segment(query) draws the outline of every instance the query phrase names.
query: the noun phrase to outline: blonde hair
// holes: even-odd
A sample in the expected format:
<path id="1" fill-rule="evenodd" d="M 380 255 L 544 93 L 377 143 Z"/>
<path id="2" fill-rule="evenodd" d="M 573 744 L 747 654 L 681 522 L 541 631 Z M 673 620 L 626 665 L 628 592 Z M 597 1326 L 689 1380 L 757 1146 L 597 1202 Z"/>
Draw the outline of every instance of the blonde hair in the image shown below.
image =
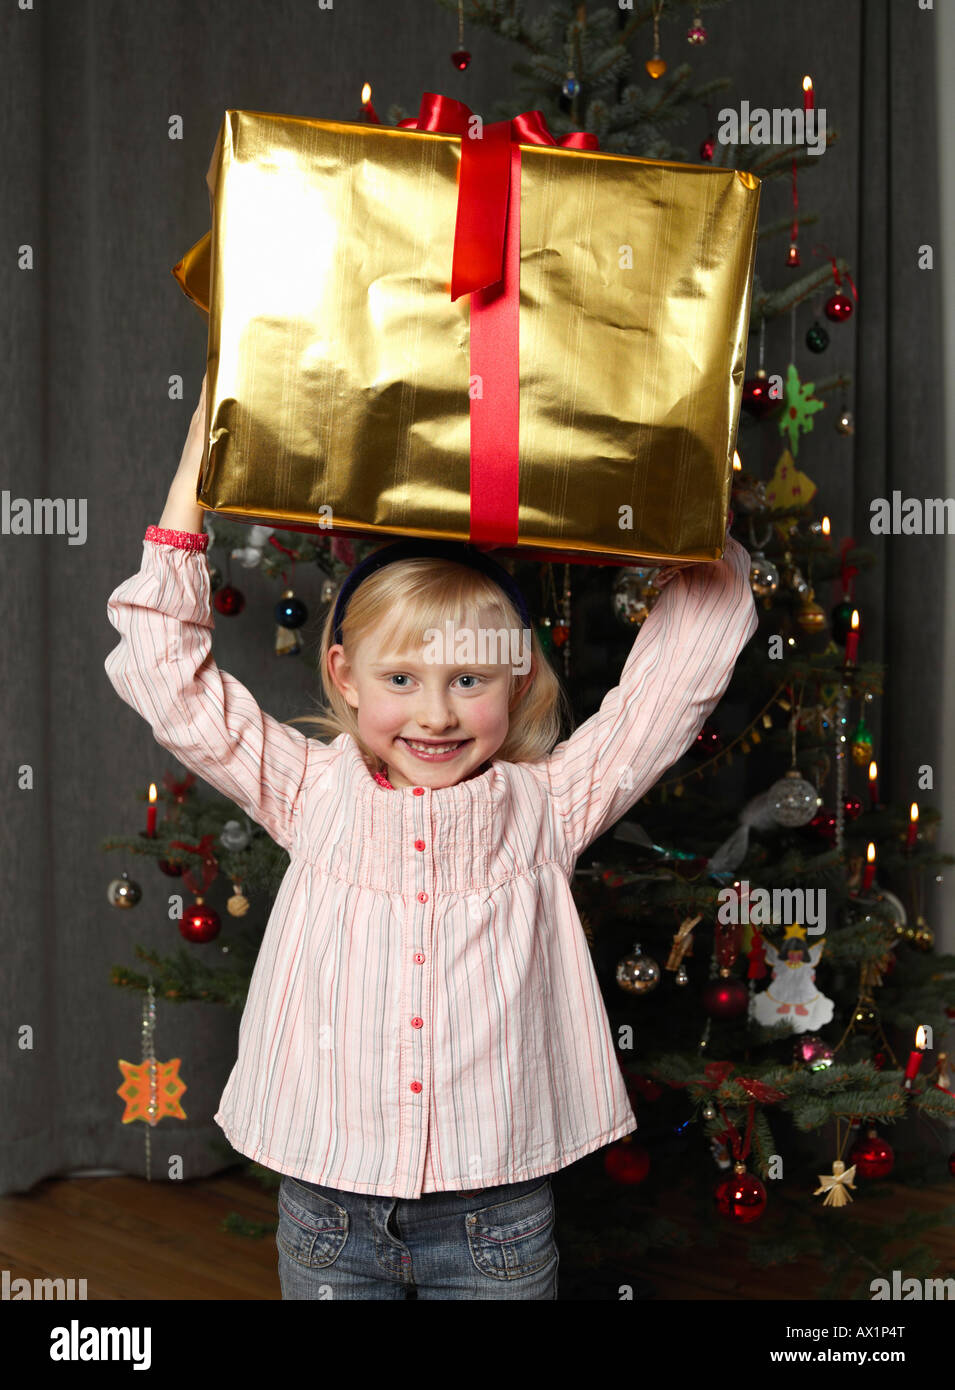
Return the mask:
<path id="1" fill-rule="evenodd" d="M 523 623 L 512 601 L 493 580 L 467 565 L 441 559 L 420 557 L 389 563 L 363 580 L 349 599 L 342 625 L 342 646 L 350 663 L 362 641 L 387 632 L 388 650 L 400 653 L 426 645 L 428 629 L 442 631 L 449 616 L 457 628 L 476 630 L 490 620 L 490 627 L 521 631 Z M 561 737 L 564 722 L 570 732 L 574 720 L 569 700 L 532 627 L 530 680 L 512 709 L 515 689 L 528 674 L 511 672 L 508 692 L 509 726 L 506 737 L 493 758 L 510 762 L 535 762 L 547 756 Z M 325 700 L 318 714 L 298 716 L 287 723 L 308 723 L 331 738 L 346 732 L 352 735 L 371 772 L 377 769 L 380 761 L 359 735 L 356 712 L 335 685 L 328 664 L 329 648 L 334 645 L 334 601 L 325 620 L 319 644 L 319 669 Z"/>

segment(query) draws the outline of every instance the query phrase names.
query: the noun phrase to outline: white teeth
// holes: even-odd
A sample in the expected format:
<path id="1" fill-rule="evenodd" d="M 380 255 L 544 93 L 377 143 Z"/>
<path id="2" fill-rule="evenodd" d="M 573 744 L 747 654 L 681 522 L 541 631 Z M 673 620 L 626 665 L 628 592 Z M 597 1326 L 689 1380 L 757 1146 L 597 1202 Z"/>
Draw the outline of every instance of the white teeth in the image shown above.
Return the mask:
<path id="1" fill-rule="evenodd" d="M 437 746 L 426 744 L 415 743 L 408 740 L 402 740 L 412 748 L 426 753 L 439 754 L 451 751 L 460 745 L 459 743 Z"/>

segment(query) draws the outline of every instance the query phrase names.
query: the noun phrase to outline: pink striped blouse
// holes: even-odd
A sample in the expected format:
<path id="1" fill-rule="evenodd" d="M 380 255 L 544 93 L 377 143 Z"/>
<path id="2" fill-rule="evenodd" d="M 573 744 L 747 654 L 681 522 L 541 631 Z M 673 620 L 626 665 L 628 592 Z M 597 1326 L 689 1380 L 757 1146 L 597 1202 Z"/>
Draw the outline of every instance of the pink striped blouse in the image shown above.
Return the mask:
<path id="1" fill-rule="evenodd" d="M 597 979 L 570 886 L 577 856 L 627 812 L 690 745 L 729 684 L 736 660 L 758 626 L 747 551 L 727 533 L 724 559 L 672 572 L 599 709 L 539 763 L 492 762 L 484 773 L 450 787 L 388 789 L 374 780 L 349 734 L 325 743 L 262 712 L 250 691 L 213 662 L 210 581 L 204 554 L 167 540 L 145 540 L 141 568 L 110 595 L 107 616 L 122 638 L 106 659 L 106 673 L 119 695 L 148 721 L 158 743 L 262 826 L 291 858 L 263 936 L 240 1025 L 237 1058 L 214 1118 L 237 1151 L 280 1173 L 348 1191 L 405 1198 L 442 1190 L 466 1191 L 551 1174 L 636 1128 Z"/>

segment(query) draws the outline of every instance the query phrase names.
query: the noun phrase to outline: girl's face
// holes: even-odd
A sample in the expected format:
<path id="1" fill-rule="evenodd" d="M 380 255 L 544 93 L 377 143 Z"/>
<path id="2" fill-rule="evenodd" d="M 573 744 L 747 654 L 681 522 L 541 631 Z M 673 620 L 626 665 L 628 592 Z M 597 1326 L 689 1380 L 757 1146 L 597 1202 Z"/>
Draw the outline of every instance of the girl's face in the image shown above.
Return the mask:
<path id="1" fill-rule="evenodd" d="M 509 726 L 508 697 L 512 667 L 508 664 L 442 664 L 426 659 L 424 650 L 399 655 L 389 651 L 387 643 L 369 638 L 360 643 L 352 663 L 347 662 L 343 646 L 335 643 L 329 650 L 329 667 L 335 684 L 356 713 L 360 736 L 385 766 L 385 775 L 395 788 L 425 786 L 434 789 L 450 786 L 476 775 L 504 742 Z M 448 758 L 419 756 L 408 742 L 437 746 L 458 745 Z M 517 686 L 511 707 L 534 674 L 531 668 Z"/>

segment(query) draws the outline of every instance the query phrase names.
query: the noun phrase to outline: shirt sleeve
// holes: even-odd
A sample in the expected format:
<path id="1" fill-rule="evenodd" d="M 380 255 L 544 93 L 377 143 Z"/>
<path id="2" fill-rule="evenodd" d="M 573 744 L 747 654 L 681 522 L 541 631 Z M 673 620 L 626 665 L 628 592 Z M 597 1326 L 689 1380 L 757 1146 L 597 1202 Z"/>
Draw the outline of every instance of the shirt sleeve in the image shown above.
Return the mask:
<path id="1" fill-rule="evenodd" d="M 564 828 L 572 860 L 624 815 L 689 748 L 729 684 L 738 657 L 758 627 L 758 614 L 749 581 L 750 555 L 728 532 L 722 560 L 695 564 L 673 572 L 643 624 L 624 665 L 618 685 L 607 692 L 598 711 L 555 748 L 544 762 L 551 794 Z"/>
<path id="2" fill-rule="evenodd" d="M 292 849 L 296 816 L 310 761 L 327 751 L 327 745 L 264 714 L 247 688 L 217 666 L 211 655 L 212 634 L 211 583 L 203 553 L 145 539 L 141 569 L 112 592 L 107 604 L 108 619 L 122 639 L 105 660 L 106 674 L 120 697 L 147 720 L 158 743 L 176 756 L 179 761 L 236 804 L 286 849 Z"/>

